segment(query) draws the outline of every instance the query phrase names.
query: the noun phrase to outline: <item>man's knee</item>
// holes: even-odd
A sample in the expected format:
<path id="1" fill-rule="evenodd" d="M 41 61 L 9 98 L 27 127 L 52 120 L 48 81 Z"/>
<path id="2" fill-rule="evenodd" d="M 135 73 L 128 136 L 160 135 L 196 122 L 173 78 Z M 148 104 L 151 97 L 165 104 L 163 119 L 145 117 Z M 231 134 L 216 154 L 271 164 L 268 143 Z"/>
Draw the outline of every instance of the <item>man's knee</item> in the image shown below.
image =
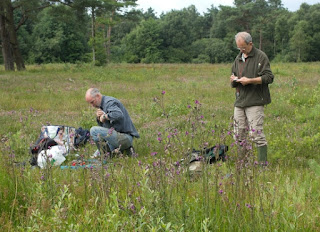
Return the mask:
<path id="1" fill-rule="evenodd" d="M 94 127 L 91 127 L 90 132 L 90 134 L 92 138 L 95 142 L 99 141 L 99 135 L 98 137 L 99 132 L 98 131 L 100 127 L 96 126 L 92 126 Z"/>

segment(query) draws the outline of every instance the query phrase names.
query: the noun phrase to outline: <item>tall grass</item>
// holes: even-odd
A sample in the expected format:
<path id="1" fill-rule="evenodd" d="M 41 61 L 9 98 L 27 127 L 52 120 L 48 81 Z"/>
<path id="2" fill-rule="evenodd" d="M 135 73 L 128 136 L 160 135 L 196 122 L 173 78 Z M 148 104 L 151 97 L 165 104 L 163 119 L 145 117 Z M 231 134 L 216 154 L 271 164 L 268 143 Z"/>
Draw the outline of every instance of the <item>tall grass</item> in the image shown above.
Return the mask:
<path id="1" fill-rule="evenodd" d="M 276 80 L 270 87 L 273 101 L 266 109 L 265 131 L 269 144 L 269 166 L 261 167 L 256 161 L 256 152 L 253 144 L 248 143 L 245 159 L 238 156 L 238 149 L 232 138 L 232 121 L 234 92 L 229 85 L 230 64 L 208 65 L 139 65 L 115 64 L 104 67 L 93 67 L 83 64 L 76 64 L 29 66 L 25 72 L 0 72 L 0 135 L 1 139 L 0 184 L 0 226 L 6 231 L 218 231 L 314 231 L 320 230 L 319 215 L 320 203 L 319 158 L 320 134 L 319 113 L 320 72 L 319 63 L 302 63 L 298 64 L 271 64 Z M 64 170 L 50 165 L 45 169 L 33 169 L 28 165 L 29 153 L 28 148 L 38 137 L 41 125 L 50 124 L 89 128 L 94 125 L 94 110 L 88 106 L 84 99 L 85 91 L 91 87 L 98 87 L 104 94 L 116 97 L 122 101 L 128 110 L 142 138 L 134 141 L 136 153 L 133 157 L 119 156 L 108 160 L 106 164 L 102 161 L 92 168 L 68 169 Z M 188 168 L 188 155 L 193 148 L 199 149 L 218 144 L 229 145 L 228 160 L 209 165 L 202 161 L 201 172 L 190 172 Z M 70 165 L 76 154 L 84 161 L 88 160 L 95 150 L 95 145 L 89 144 L 67 156 L 65 164 Z"/>

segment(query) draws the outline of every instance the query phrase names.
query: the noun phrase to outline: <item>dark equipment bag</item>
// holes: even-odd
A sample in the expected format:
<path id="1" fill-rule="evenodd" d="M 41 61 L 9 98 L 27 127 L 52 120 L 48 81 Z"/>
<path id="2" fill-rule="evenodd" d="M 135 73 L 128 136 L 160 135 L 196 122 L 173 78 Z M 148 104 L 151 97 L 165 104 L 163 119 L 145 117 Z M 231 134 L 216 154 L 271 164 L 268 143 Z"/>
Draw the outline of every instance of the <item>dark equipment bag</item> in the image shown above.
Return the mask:
<path id="1" fill-rule="evenodd" d="M 201 150 L 197 150 L 193 149 L 191 156 L 190 163 L 194 162 L 195 161 L 199 161 L 199 160 L 204 158 L 207 162 L 211 164 L 216 162 L 216 161 L 220 160 L 224 162 L 226 161 L 226 153 L 228 150 L 228 146 L 226 145 L 221 144 L 205 149 Z"/>
<path id="2" fill-rule="evenodd" d="M 90 134 L 89 130 L 84 129 L 81 127 L 79 127 L 79 128 L 75 130 L 74 142 L 73 144 L 75 148 L 77 148 L 82 145 L 85 145 L 90 138 Z"/>

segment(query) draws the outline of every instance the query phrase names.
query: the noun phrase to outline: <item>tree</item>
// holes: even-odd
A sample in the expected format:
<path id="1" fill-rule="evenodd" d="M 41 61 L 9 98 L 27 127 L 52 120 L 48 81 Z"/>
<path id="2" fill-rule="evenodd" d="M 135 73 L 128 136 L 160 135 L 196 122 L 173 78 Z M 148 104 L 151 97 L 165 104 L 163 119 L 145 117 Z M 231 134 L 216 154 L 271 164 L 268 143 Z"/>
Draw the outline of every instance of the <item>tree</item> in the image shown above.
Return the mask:
<path id="1" fill-rule="evenodd" d="M 161 17 L 162 25 L 162 35 L 164 43 L 164 48 L 165 50 L 164 57 L 167 62 L 191 62 L 191 55 L 189 50 L 189 46 L 195 41 L 200 38 L 201 32 L 200 15 L 193 4 L 187 8 L 185 8 L 180 11 L 172 11 Z"/>
<path id="2" fill-rule="evenodd" d="M 111 55 L 111 34 L 113 26 L 119 22 L 121 18 L 121 14 L 118 12 L 122 9 L 120 8 L 131 6 L 135 6 L 135 4 L 136 0 L 103 0 L 104 12 L 99 19 L 100 24 L 105 25 L 106 25 L 106 34 L 104 28 L 102 31 L 103 38 L 103 42 L 106 53 L 106 63 L 110 63 Z"/>
<path id="3" fill-rule="evenodd" d="M 150 17 L 145 15 L 141 10 L 132 9 L 129 11 L 124 13 L 118 23 L 113 26 L 112 32 L 112 36 L 110 37 L 111 45 L 112 45 L 110 49 L 111 61 L 114 62 L 122 62 L 127 59 L 125 57 L 126 49 L 126 45 L 124 42 L 124 38 L 144 20 L 146 20 L 150 19 Z"/>
<path id="4" fill-rule="evenodd" d="M 310 7 L 309 12 L 306 16 L 307 16 L 306 19 L 308 23 L 310 31 L 306 31 L 311 38 L 310 43 L 310 47 L 313 48 L 309 50 L 308 61 L 317 61 L 319 60 L 320 48 L 320 4 L 315 4 Z"/>
<path id="5" fill-rule="evenodd" d="M 32 15 L 39 10 L 40 10 L 58 2 L 64 2 L 61 0 L 13 0 L 15 1 L 7 0 L 0 0 L 0 33 L 2 44 L 2 52 L 4 60 L 5 68 L 7 70 L 15 70 L 14 62 L 18 71 L 25 69 L 24 60 L 21 54 L 18 41 L 17 35 L 17 31 L 28 19 Z M 14 11 L 20 11 L 20 18 L 16 22 L 14 19 Z"/>
<path id="6" fill-rule="evenodd" d="M 301 20 L 294 28 L 294 30 L 293 35 L 290 40 L 290 44 L 291 48 L 294 53 L 295 60 L 296 62 L 307 61 L 309 52 L 311 47 L 310 46 L 311 39 L 310 36 L 308 36 L 307 32 L 309 27 L 308 22 L 304 20 Z"/>
<path id="7" fill-rule="evenodd" d="M 2 0 L 0 3 L 0 32 L 2 44 L 2 52 L 5 66 L 5 70 L 14 70 L 14 62 L 18 71 L 26 69 L 23 60 L 19 47 L 16 30 L 14 19 L 14 15 L 13 12 L 14 8 L 10 0 Z"/>
<path id="8" fill-rule="evenodd" d="M 298 11 L 293 13 L 292 17 L 289 20 L 289 24 L 292 25 L 292 30 L 290 27 L 290 38 L 289 42 L 290 50 L 288 54 L 293 58 L 292 60 L 297 62 L 304 61 L 302 62 L 319 60 L 319 41 L 318 41 L 320 30 L 319 24 L 320 22 L 320 14 L 318 13 L 320 9 L 320 4 L 316 4 L 312 6 L 305 3 L 303 3 Z"/>
<path id="9" fill-rule="evenodd" d="M 288 20 L 290 17 L 290 16 L 289 12 L 284 12 L 277 18 L 274 29 L 275 30 L 274 35 L 274 44 L 275 42 L 274 51 L 274 55 L 279 52 L 280 52 L 281 56 L 284 57 L 284 53 L 288 46 L 289 42 L 289 36 L 290 26 Z"/>
<path id="10" fill-rule="evenodd" d="M 191 47 L 193 51 L 195 59 L 194 58 L 193 62 L 198 63 L 206 62 L 211 63 L 217 63 L 230 62 L 232 61 L 234 57 L 234 53 L 229 47 L 227 43 L 220 39 L 214 38 L 203 38 L 205 39 L 198 40 L 193 43 Z"/>
<path id="11" fill-rule="evenodd" d="M 140 63 L 138 62 L 147 63 L 157 63 L 163 61 L 163 57 L 161 49 L 162 41 L 160 34 L 161 34 L 161 28 L 159 23 L 155 19 L 151 18 L 142 22 L 141 25 L 136 28 L 131 32 L 124 38 L 124 44 L 126 44 L 126 53 L 125 57 L 127 62 Z"/>
<path id="12" fill-rule="evenodd" d="M 63 5 L 59 5 L 43 10 L 39 16 L 39 23 L 36 24 L 33 34 L 34 38 L 34 44 L 33 48 L 34 54 L 34 61 L 37 63 L 64 62 L 69 62 L 73 63 L 83 59 L 83 56 L 87 50 L 87 42 L 86 33 L 82 33 L 86 28 L 86 24 L 82 24 L 74 9 Z"/>
<path id="13" fill-rule="evenodd" d="M 92 59 L 95 64 L 96 62 L 96 48 L 103 46 L 106 54 L 102 55 L 106 59 L 105 62 L 108 63 L 110 62 L 111 52 L 111 35 L 112 29 L 115 24 L 119 23 L 118 15 L 122 8 L 130 6 L 134 6 L 137 0 L 74 0 L 77 5 L 86 7 L 90 9 L 92 25 L 91 29 L 91 33 L 90 44 L 92 48 Z M 98 63 L 102 62 L 101 58 Z"/>
<path id="14" fill-rule="evenodd" d="M 240 19 L 240 12 L 237 8 L 228 6 L 220 6 L 220 11 L 217 13 L 210 30 L 210 37 L 212 38 L 216 38 L 223 39 L 229 35 L 230 34 L 234 36 L 236 32 L 243 30 L 243 28 L 241 24 L 237 23 L 238 19 L 239 17 Z"/>

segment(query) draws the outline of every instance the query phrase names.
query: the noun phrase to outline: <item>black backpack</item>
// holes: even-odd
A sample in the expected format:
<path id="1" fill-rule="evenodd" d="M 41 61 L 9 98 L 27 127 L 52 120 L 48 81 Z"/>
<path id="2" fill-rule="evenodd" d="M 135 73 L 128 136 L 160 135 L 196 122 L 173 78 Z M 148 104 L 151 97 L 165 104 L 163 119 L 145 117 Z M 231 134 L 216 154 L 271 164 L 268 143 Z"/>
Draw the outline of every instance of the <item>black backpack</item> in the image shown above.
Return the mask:
<path id="1" fill-rule="evenodd" d="M 83 129 L 82 127 L 78 127 L 80 128 L 76 129 L 74 138 L 74 142 L 73 144 L 75 148 L 77 148 L 82 145 L 85 145 L 90 138 L 90 134 L 89 130 Z"/>
<path id="2" fill-rule="evenodd" d="M 201 150 L 197 150 L 193 149 L 191 156 L 190 163 L 195 162 L 193 161 L 198 161 L 201 159 L 205 158 L 207 162 L 211 164 L 216 162 L 216 161 L 220 160 L 224 162 L 226 161 L 226 153 L 228 150 L 228 146 L 221 144 L 205 149 Z"/>

